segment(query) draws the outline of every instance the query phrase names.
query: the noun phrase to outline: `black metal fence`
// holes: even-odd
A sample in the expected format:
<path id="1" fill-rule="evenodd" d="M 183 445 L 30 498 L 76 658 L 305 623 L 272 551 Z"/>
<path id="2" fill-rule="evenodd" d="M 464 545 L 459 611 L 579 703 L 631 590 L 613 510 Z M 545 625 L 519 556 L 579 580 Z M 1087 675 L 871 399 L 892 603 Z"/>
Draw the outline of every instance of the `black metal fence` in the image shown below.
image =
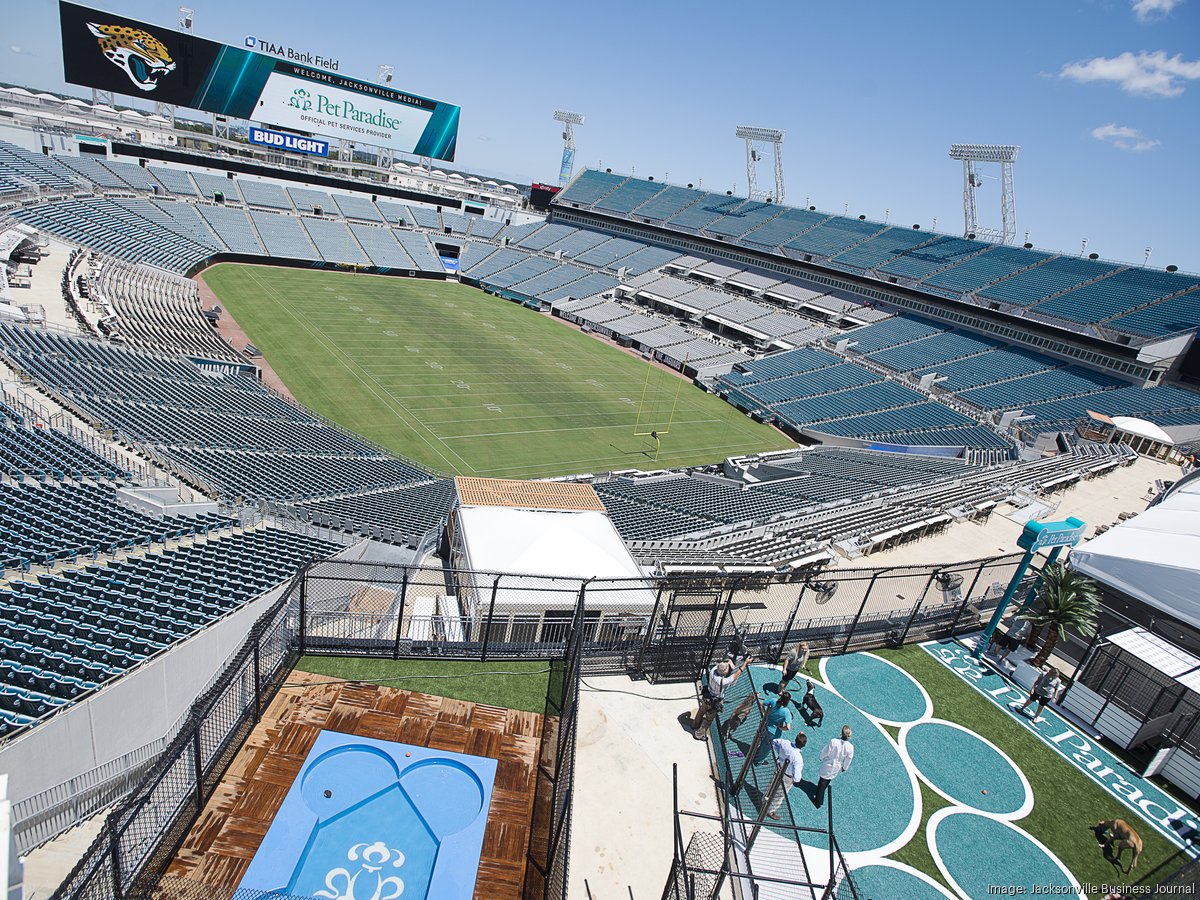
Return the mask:
<path id="1" fill-rule="evenodd" d="M 96 841 L 56 893 L 54 898 L 119 900 L 150 895 L 233 758 L 300 654 L 402 658 L 491 659 L 546 658 L 551 668 L 537 776 L 524 896 L 537 900 L 566 898 L 580 676 L 591 673 L 624 673 L 661 681 L 691 681 L 736 633 L 759 658 L 774 658 L 790 643 L 807 639 L 814 654 L 822 655 L 960 634 L 979 627 L 1017 566 L 1016 555 L 938 567 L 843 570 L 810 575 L 689 576 L 617 581 L 582 580 L 333 560 L 310 563 L 255 626 L 225 672 L 193 706 L 185 726 L 109 820 Z"/>
<path id="2" fill-rule="evenodd" d="M 722 798 L 719 815 L 679 809 L 677 767 L 673 767 L 674 805 L 673 858 L 661 900 L 718 900 L 728 882 L 736 883 L 740 889 L 736 896 L 756 898 L 761 895 L 830 900 L 869 900 L 859 890 L 834 831 L 835 790 L 830 784 L 826 796 L 826 822 L 824 827 L 797 826 L 786 802 L 779 807 L 788 810 L 787 821 L 764 822 L 766 802 L 758 813 L 748 815 L 737 807 L 727 768 L 723 770 L 719 782 Z M 765 853 L 760 849 L 752 861 L 758 835 L 767 825 L 786 839 Z M 774 790 L 780 790 L 783 770 L 777 769 L 771 785 L 764 787 L 763 801 Z M 693 828 L 685 843 L 683 823 L 686 819 Z M 815 865 L 814 855 L 826 856 L 822 868 Z M 719 831 L 702 830 L 706 823 L 719 827 Z"/>
<path id="3" fill-rule="evenodd" d="M 660 578 L 615 580 L 551 578 L 505 573 L 427 569 L 386 563 L 329 561 L 312 566 L 300 589 L 298 637 L 302 653 L 405 658 L 441 657 L 451 659 L 556 658 L 564 653 L 578 610 L 582 673 L 628 673 L 658 681 L 692 681 L 724 642 L 739 634 L 758 658 L 772 658 L 790 644 L 805 639 L 818 656 L 961 634 L 977 628 L 994 607 L 1017 566 L 1020 556 L 1011 555 L 942 566 L 834 570 L 812 575 L 674 575 Z"/>
<path id="4" fill-rule="evenodd" d="M 289 602 L 303 580 L 299 572 L 289 587 L 252 628 L 244 644 L 209 690 L 193 703 L 187 722 L 132 792 L 109 817 L 97 838 L 56 892 L 54 898 L 83 898 L 100 900 L 148 897 L 235 755 L 296 662 L 295 617 Z"/>
<path id="5" fill-rule="evenodd" d="M 1109 707 L 1123 712 L 1139 727 L 1128 748 L 1134 751 L 1144 748 L 1177 747 L 1194 756 L 1200 756 L 1200 695 L 1185 683 L 1160 671 L 1150 662 L 1138 655 L 1113 643 L 1099 641 L 1086 663 L 1076 675 L 1076 683 L 1085 686 L 1097 695 L 1100 705 L 1090 717 L 1090 724 L 1095 725 Z"/>
<path id="6" fill-rule="evenodd" d="M 552 662 L 546 697 L 536 778 L 530 841 L 526 861 L 526 873 L 523 896 L 527 900 L 566 900 L 568 888 L 568 867 L 573 803 L 578 704 L 580 688 L 583 640 L 583 606 L 582 591 L 563 658 Z"/>
<path id="7" fill-rule="evenodd" d="M 346 656 L 381 655 L 359 630 L 372 616 L 360 605 L 342 611 L 349 619 L 333 629 L 329 600 L 342 594 L 326 591 L 323 612 L 311 613 L 311 598 L 332 583 L 350 584 L 361 571 L 353 564 L 315 563 L 298 573 L 282 596 L 254 625 L 242 647 L 208 691 L 193 704 L 184 726 L 105 824 L 103 830 L 54 895 L 55 900 L 126 900 L 149 897 L 188 897 L 197 900 L 253 900 L 254 892 L 224 891 L 182 878 L 163 879 L 169 864 L 229 766 L 306 647 Z M 575 742 L 584 632 L 583 591 L 575 585 L 575 604 L 559 628 L 541 644 L 539 656 L 550 660 L 523 896 L 532 900 L 566 900 L 575 755 Z M 402 574 L 396 599 L 402 602 L 405 584 L 420 585 L 434 570 L 409 570 Z M 486 660 L 487 639 L 457 647 L 457 657 Z M 418 639 L 400 644 L 408 658 L 435 655 L 432 647 Z M 420 627 L 443 627 L 435 615 L 414 614 Z M 350 596 L 378 598 L 377 587 L 361 586 Z M 394 634 L 387 645 L 394 651 L 397 646 Z"/>

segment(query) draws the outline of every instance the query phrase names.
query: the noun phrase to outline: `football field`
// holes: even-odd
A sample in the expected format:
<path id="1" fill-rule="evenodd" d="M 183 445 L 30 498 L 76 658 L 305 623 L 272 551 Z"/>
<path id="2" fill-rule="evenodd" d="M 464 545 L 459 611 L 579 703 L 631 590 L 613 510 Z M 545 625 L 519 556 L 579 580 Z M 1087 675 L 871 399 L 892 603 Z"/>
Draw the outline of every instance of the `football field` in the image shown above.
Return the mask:
<path id="1" fill-rule="evenodd" d="M 729 455 L 790 447 L 790 440 L 676 376 L 550 317 L 458 283 L 269 267 L 225 264 L 209 269 L 203 278 L 298 400 L 334 421 L 440 473 L 523 478 L 631 468 L 648 469 L 716 462 Z M 662 431 L 657 464 L 651 431 Z"/>

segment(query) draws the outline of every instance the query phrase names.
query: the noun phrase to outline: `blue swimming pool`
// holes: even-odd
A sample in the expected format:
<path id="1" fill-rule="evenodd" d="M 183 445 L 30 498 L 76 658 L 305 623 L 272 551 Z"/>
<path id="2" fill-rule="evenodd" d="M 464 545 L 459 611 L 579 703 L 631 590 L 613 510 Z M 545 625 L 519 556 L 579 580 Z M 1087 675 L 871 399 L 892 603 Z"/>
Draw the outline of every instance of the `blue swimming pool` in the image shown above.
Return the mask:
<path id="1" fill-rule="evenodd" d="M 492 759 L 371 739 L 323 730 L 312 747 L 238 888 L 341 900 L 471 900 L 473 894 L 496 767 Z"/>

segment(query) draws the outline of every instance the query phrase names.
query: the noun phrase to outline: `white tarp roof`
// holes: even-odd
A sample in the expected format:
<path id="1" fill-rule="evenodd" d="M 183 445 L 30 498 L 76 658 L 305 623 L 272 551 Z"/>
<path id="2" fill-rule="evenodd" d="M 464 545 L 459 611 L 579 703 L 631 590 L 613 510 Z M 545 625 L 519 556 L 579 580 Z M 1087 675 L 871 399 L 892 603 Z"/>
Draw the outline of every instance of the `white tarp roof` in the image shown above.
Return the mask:
<path id="1" fill-rule="evenodd" d="M 1141 627 L 1136 627 L 1113 635 L 1106 640 L 1110 643 L 1120 647 L 1174 680 L 1194 691 L 1200 692 L 1200 659 Z"/>
<path id="2" fill-rule="evenodd" d="M 596 597 L 605 603 L 618 602 L 630 608 L 653 607 L 656 595 L 643 580 L 644 575 L 606 514 L 598 511 L 552 511 L 493 506 L 461 506 L 458 511 L 458 525 L 472 569 L 482 572 L 508 572 L 520 574 L 502 577 L 497 594 L 497 607 L 529 604 L 537 609 L 548 605 L 573 606 L 582 580 L 639 579 L 620 586 L 596 584 Z M 491 575 L 476 576 L 478 588 L 487 592 L 493 583 Z M 522 579 L 521 575 L 543 577 Z"/>
<path id="3" fill-rule="evenodd" d="M 1172 492 L 1160 503 L 1072 550 L 1070 560 L 1071 567 L 1117 590 L 1196 627 L 1200 627 L 1200 521 L 1200 479 L 1194 479 Z"/>
<path id="4" fill-rule="evenodd" d="M 1121 431 L 1169 445 L 1174 445 L 1174 441 L 1164 430 L 1154 423 L 1140 418 L 1124 416 L 1111 416 L 1112 422 Z"/>

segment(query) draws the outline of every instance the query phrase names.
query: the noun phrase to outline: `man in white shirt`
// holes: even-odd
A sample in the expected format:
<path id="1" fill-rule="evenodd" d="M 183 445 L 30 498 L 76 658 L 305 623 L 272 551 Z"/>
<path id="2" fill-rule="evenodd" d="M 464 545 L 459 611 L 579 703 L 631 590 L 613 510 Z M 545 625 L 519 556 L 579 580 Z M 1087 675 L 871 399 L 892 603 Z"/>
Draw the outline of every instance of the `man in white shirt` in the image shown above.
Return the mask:
<path id="1" fill-rule="evenodd" d="M 800 731 L 793 742 L 783 737 L 775 739 L 770 743 L 775 757 L 777 773 L 781 773 L 779 782 L 772 794 L 765 813 L 774 820 L 779 820 L 778 810 L 786 798 L 788 791 L 793 787 L 799 785 L 803 768 L 802 750 L 807 745 L 807 735 Z"/>
<path id="2" fill-rule="evenodd" d="M 841 731 L 841 737 L 830 740 L 820 754 L 821 763 L 814 802 L 819 809 L 823 804 L 828 786 L 833 779 L 849 769 L 854 755 L 854 748 L 850 741 L 852 733 L 850 726 L 844 725 Z"/>

